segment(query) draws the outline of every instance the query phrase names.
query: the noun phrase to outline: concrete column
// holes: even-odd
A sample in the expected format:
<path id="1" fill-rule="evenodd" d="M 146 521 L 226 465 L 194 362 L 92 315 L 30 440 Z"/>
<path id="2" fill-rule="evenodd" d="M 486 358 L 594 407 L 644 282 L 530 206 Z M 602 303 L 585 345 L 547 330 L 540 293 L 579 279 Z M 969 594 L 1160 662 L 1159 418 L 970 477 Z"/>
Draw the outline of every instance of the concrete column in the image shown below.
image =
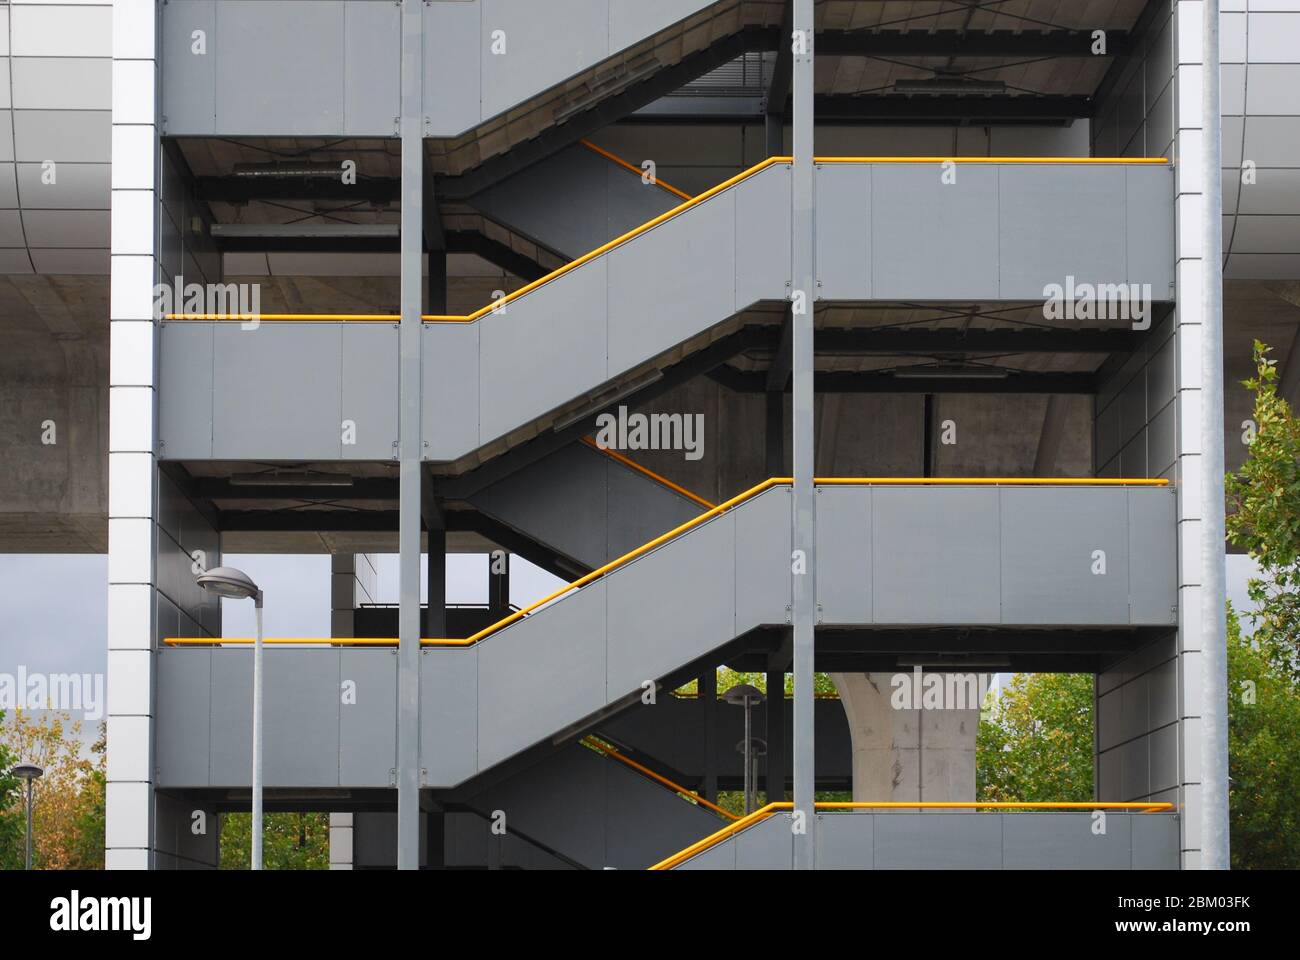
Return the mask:
<path id="1" fill-rule="evenodd" d="M 354 813 L 331 813 L 329 823 L 329 841 L 330 845 L 329 866 L 330 870 L 353 870 Z"/>
<path id="2" fill-rule="evenodd" d="M 881 801 L 972 801 L 976 800 L 975 751 L 980 709 L 950 709 L 896 708 L 891 699 L 896 675 L 911 683 L 911 671 L 898 673 L 831 674 L 848 719 L 852 748 L 853 800 L 858 802 Z M 933 674 L 946 680 L 947 674 Z"/>
<path id="3" fill-rule="evenodd" d="M 152 0 L 115 0 L 113 4 L 112 72 L 113 76 L 111 211 L 113 225 L 110 269 L 109 478 L 107 642 L 108 732 L 106 803 L 106 867 L 110 869 L 146 869 L 152 866 L 153 810 L 153 662 L 157 612 L 156 595 L 156 360 L 157 333 L 152 292 L 160 276 L 157 254 L 158 164 L 160 155 L 155 93 L 157 82 L 157 8 Z"/>

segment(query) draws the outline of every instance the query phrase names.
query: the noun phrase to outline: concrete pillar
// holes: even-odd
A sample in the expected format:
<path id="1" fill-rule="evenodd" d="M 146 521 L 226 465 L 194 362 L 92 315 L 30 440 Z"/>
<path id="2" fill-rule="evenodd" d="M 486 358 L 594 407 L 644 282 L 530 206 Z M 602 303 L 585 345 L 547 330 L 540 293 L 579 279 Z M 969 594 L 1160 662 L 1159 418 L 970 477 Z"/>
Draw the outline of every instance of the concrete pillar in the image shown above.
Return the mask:
<path id="1" fill-rule="evenodd" d="M 330 870 L 353 870 L 353 813 L 330 813 L 329 840 L 330 847 L 329 866 Z"/>
<path id="2" fill-rule="evenodd" d="M 909 684 L 914 683 L 911 670 L 897 673 L 831 674 L 848 719 L 852 748 L 853 800 L 858 802 L 879 801 L 975 801 L 975 751 L 980 709 L 957 709 L 947 704 L 939 710 L 920 707 L 896 708 L 893 698 L 896 677 Z M 925 674 L 943 678 L 946 690 L 950 676 L 966 678 L 971 675 Z"/>

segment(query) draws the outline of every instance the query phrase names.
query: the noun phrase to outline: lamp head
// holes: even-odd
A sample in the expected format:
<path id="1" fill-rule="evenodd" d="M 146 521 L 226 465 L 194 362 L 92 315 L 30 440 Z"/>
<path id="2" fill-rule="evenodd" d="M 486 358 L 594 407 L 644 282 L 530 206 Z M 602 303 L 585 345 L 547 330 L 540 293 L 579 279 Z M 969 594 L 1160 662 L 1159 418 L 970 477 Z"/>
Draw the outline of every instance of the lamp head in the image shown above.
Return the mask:
<path id="1" fill-rule="evenodd" d="M 222 566 L 199 574 L 196 579 L 199 586 L 217 596 L 240 599 L 252 598 L 260 604 L 262 596 L 261 591 L 248 575 L 236 568 Z"/>

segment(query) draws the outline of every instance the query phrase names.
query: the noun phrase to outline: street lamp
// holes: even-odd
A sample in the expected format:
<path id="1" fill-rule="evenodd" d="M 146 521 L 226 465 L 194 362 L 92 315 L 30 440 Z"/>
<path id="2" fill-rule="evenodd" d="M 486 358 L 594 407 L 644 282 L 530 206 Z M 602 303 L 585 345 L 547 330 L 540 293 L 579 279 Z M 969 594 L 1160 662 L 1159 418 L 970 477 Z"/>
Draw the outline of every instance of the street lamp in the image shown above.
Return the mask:
<path id="1" fill-rule="evenodd" d="M 255 603 L 256 631 L 253 672 L 253 737 L 252 758 L 251 869 L 262 870 L 263 830 L 262 731 L 263 593 L 247 574 L 235 568 L 222 566 L 199 574 L 196 579 L 199 586 L 217 596 L 238 599 L 253 599 Z"/>
<path id="2" fill-rule="evenodd" d="M 33 852 L 33 834 L 32 821 L 33 799 L 33 784 L 35 780 L 43 775 L 43 769 L 35 764 L 26 763 L 15 766 L 12 772 L 26 783 L 26 841 L 25 870 L 32 870 Z"/>
<path id="3" fill-rule="evenodd" d="M 740 745 L 744 764 L 744 806 L 746 815 L 751 813 L 756 801 L 755 776 L 753 770 L 753 745 L 751 715 L 752 707 L 763 702 L 765 698 L 762 692 L 751 684 L 740 684 L 729 688 L 722 697 L 728 703 L 744 707 L 744 739 Z"/>

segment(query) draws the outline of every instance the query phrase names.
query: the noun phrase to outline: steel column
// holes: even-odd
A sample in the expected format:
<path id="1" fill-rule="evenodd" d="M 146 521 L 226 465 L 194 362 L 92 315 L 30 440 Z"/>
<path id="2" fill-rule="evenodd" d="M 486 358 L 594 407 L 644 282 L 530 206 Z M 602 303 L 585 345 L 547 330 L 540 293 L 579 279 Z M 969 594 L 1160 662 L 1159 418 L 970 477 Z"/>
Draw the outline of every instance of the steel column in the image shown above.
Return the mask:
<path id="1" fill-rule="evenodd" d="M 1202 769 L 1202 865 L 1204 869 L 1229 869 L 1228 750 L 1225 582 L 1225 516 L 1223 426 L 1222 219 L 1219 0 L 1203 0 L 1202 109 L 1203 153 L 1203 275 L 1201 448 L 1203 466 L 1202 573 L 1202 624 L 1203 690 L 1201 759 Z"/>
<path id="2" fill-rule="evenodd" d="M 421 471 L 421 319 L 423 291 L 422 264 L 424 244 L 423 193 L 424 172 L 422 116 L 423 52 L 423 0 L 403 0 L 401 12 L 401 185 L 399 378 L 400 400 L 399 445 L 399 639 L 397 706 L 397 869 L 418 869 L 420 856 L 418 675 L 420 662 L 420 559 L 422 478 Z"/>
<path id="3" fill-rule="evenodd" d="M 792 525 L 793 723 L 794 868 L 813 869 L 815 856 L 814 757 L 814 639 L 816 600 L 814 456 L 814 262 L 813 159 L 814 144 L 813 85 L 814 0 L 793 0 L 793 33 L 788 39 L 793 51 L 792 290 L 792 458 L 793 472 Z"/>

